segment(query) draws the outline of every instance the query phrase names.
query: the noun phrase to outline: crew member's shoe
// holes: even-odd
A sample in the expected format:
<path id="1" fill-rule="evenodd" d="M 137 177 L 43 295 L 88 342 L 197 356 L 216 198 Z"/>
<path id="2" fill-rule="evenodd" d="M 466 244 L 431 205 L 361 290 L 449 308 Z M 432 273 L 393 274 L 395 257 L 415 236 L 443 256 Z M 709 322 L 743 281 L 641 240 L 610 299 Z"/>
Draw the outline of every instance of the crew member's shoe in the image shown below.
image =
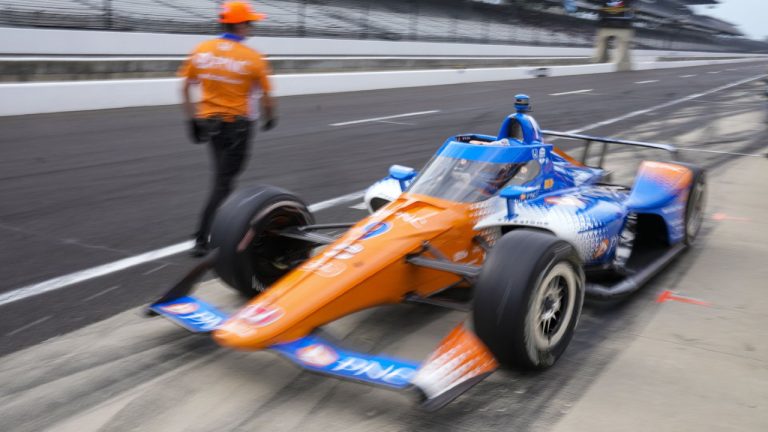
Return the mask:
<path id="1" fill-rule="evenodd" d="M 197 258 L 205 256 L 208 252 L 209 250 L 208 246 L 205 242 L 197 241 L 196 241 L 194 246 L 190 251 L 190 255 Z"/>

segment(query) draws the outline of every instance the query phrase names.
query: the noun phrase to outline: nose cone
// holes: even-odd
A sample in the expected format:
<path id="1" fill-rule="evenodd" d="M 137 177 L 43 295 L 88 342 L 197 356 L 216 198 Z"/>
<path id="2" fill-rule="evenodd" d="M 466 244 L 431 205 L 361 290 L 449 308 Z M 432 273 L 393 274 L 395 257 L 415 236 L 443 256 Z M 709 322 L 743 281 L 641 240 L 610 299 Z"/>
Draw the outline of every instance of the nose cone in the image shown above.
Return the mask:
<path id="1" fill-rule="evenodd" d="M 421 247 L 422 243 L 452 228 L 458 213 L 445 211 L 438 207 L 411 200 L 403 200 L 389 205 L 372 216 L 361 221 L 335 242 L 287 274 L 232 317 L 214 332 L 213 336 L 219 344 L 236 349 L 255 350 L 303 337 L 318 327 L 354 312 L 373 306 L 400 302 L 406 293 L 440 278 L 412 267 L 402 258 Z"/>

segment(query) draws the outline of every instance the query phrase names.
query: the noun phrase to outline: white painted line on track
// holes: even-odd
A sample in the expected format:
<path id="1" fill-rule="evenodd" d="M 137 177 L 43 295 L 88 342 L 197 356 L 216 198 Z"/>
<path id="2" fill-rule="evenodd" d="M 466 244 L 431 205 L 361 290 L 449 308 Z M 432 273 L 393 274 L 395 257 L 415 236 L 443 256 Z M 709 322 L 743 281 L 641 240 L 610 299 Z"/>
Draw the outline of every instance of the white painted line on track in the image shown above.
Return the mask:
<path id="1" fill-rule="evenodd" d="M 48 292 L 56 290 L 78 283 L 96 278 L 187 251 L 194 246 L 194 241 L 190 240 L 109 263 L 79 271 L 13 290 L 0 294 L 0 306 Z M 360 191 L 310 205 L 308 210 L 315 212 L 348 202 L 358 200 L 363 196 L 365 191 Z"/>
<path id="2" fill-rule="evenodd" d="M 159 259 L 174 255 L 183 252 L 192 248 L 194 244 L 194 240 L 189 240 L 184 242 L 98 266 L 69 274 L 0 294 L 0 306 L 13 302 L 55 290 L 81 282 L 96 278 Z"/>
<path id="3" fill-rule="evenodd" d="M 193 247 L 194 241 L 191 240 L 106 264 L 55 278 L 0 294 L 0 306 L 92 279 L 186 251 Z M 649 108 L 628 113 L 624 115 L 585 126 L 581 128 L 568 131 L 568 133 L 579 133 L 672 106 L 705 96 L 758 79 L 766 77 L 765 73 L 709 90 L 704 92 L 691 95 Z M 314 212 L 329 208 L 344 203 L 354 201 L 364 196 L 364 191 L 359 191 L 336 198 L 310 205 L 309 210 Z M 439 112 L 437 110 L 424 113 Z"/>
<path id="4" fill-rule="evenodd" d="M 703 153 L 719 154 L 739 156 L 752 157 L 764 158 L 768 157 L 764 154 L 745 153 L 724 151 L 712 150 L 706 149 L 702 149 L 686 147 L 677 147 L 678 151 L 696 152 Z"/>
<path id="5" fill-rule="evenodd" d="M 373 118 L 357 120 L 345 122 L 330 124 L 330 126 L 343 126 L 363 123 L 374 122 L 399 118 L 415 116 L 431 114 L 440 112 L 440 110 L 428 110 L 430 111 L 415 112 L 382 117 Z"/>
<path id="6" fill-rule="evenodd" d="M 377 121 L 377 123 L 391 124 L 396 125 L 402 125 L 411 126 L 415 125 L 413 123 L 397 122 L 382 120 L 381 121 Z"/>
<path id="7" fill-rule="evenodd" d="M 121 285 L 116 285 L 90 296 L 83 299 L 83 301 L 88 301 L 103 295 L 114 290 L 119 288 L 120 286 Z"/>
<path id="8" fill-rule="evenodd" d="M 169 264 L 166 263 L 159 266 L 144 273 L 142 274 L 145 276 L 151 274 L 160 270 L 168 266 Z"/>
<path id="9" fill-rule="evenodd" d="M 549 94 L 549 96 L 557 96 L 575 94 L 585 93 L 593 91 L 595 89 L 585 89 L 583 90 L 578 90 L 574 91 L 564 92 Z"/>
<path id="10" fill-rule="evenodd" d="M 724 90 L 744 84 L 748 82 L 766 77 L 765 73 L 721 86 L 704 92 L 691 95 L 648 108 L 631 112 L 627 114 L 610 119 L 588 125 L 581 128 L 568 131 L 567 133 L 577 134 L 592 129 L 608 125 L 631 118 L 642 115 L 662 109 L 692 100 L 702 97 Z"/>
<path id="11" fill-rule="evenodd" d="M 718 74 L 722 72 L 720 71 L 710 71 L 706 73 L 710 74 Z"/>
<path id="12" fill-rule="evenodd" d="M 41 323 L 48 320 L 49 319 L 53 317 L 51 316 L 47 316 L 27 324 L 12 331 L 6 334 L 6 336 L 11 336 Z"/>
<path id="13" fill-rule="evenodd" d="M 323 210 L 341 204 L 349 202 L 354 201 L 363 197 L 365 193 L 364 189 L 363 191 L 359 191 L 321 202 L 310 205 L 308 208 L 311 212 L 315 212 Z"/>
<path id="14" fill-rule="evenodd" d="M 691 74 L 687 75 L 681 75 L 680 78 L 688 78 L 697 76 L 697 74 Z"/>
<path id="15" fill-rule="evenodd" d="M 659 80 L 647 80 L 645 81 L 640 81 L 634 83 L 636 84 L 645 84 L 659 82 Z"/>

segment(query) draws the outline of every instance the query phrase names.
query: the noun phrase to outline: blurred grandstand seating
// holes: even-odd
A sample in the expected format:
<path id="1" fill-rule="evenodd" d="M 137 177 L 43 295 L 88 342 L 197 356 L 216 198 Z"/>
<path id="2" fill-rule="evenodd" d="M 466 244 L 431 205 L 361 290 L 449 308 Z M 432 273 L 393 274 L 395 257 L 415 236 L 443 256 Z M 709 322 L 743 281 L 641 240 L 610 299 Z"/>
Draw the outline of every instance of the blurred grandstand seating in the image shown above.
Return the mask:
<path id="1" fill-rule="evenodd" d="M 596 1 L 578 0 L 579 13 L 566 14 L 562 8 L 562 0 L 522 1 L 498 5 L 464 0 L 263 0 L 254 2 L 256 9 L 267 14 L 268 19 L 256 27 L 256 34 L 268 36 L 301 36 L 373 39 L 529 44 L 591 47 L 595 31 Z M 186 33 L 214 33 L 220 30 L 214 20 L 220 0 L 36 0 L 3 0 L 0 4 L 0 26 L 43 27 Z M 682 0 L 658 0 L 653 3 L 639 2 L 638 14 L 648 18 L 638 24 L 636 42 L 637 47 L 677 50 L 768 52 L 768 44 L 734 37 L 738 32 L 732 25 L 712 18 L 693 15 Z"/>

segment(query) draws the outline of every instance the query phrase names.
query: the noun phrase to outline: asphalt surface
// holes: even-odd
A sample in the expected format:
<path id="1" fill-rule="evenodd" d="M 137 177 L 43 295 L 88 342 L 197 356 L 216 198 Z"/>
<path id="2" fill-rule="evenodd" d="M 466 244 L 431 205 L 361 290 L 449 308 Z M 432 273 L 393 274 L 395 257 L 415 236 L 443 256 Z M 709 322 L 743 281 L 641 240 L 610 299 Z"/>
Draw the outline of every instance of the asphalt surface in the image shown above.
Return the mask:
<path id="1" fill-rule="evenodd" d="M 0 293 L 186 240 L 193 230 L 210 182 L 205 149 L 186 142 L 179 107 L 159 107 L 0 118 L 0 232 L 3 239 L 0 251 Z M 269 183 L 288 188 L 313 203 L 360 190 L 386 174 L 387 167 L 394 163 L 420 167 L 447 136 L 461 132 L 494 132 L 511 107 L 513 94 L 526 91 L 532 98 L 537 119 L 544 129 L 571 130 L 765 73 L 765 63 L 756 63 L 559 78 L 281 98 L 279 129 L 256 137 L 252 160 L 240 184 Z M 460 411 L 480 411 L 491 401 L 522 390 L 527 398 L 502 411 L 484 411 L 482 428 L 514 427 L 532 430 L 555 421 L 563 405 L 578 398 L 580 386 L 588 384 L 626 345 L 611 337 L 648 319 L 647 301 L 654 293 L 648 289 L 616 309 L 595 309 L 587 312 L 568 354 L 546 378 L 507 374 L 480 385 L 478 395 L 462 408 L 437 418 L 410 413 L 403 420 L 415 430 L 450 426 L 469 428 Z M 179 278 L 194 261 L 180 254 L 0 307 L 0 356 L 109 317 L 150 301 Z M 731 89 L 586 131 L 592 134 L 665 142 L 704 149 L 746 152 L 765 151 L 765 127 L 727 128 L 739 118 L 765 109 L 760 81 L 752 81 Z M 390 322 L 381 330 L 356 332 L 356 339 L 372 339 L 371 347 L 393 344 L 375 340 L 401 327 L 414 331 L 426 325 L 423 309 L 407 307 L 398 311 L 374 312 L 369 320 Z M 688 154 L 685 158 L 718 171 L 736 159 L 728 155 Z M 352 203 L 320 212 L 320 220 L 354 220 L 364 213 L 348 207 Z M 438 113 L 334 127 L 330 124 L 432 110 Z M 691 261 L 681 260 L 665 278 L 672 282 Z M 214 348 L 202 342 L 189 342 L 205 354 Z M 556 96 L 549 95 L 587 89 L 591 92 Z M 502 384 L 511 380 L 520 383 L 512 390 Z"/>

